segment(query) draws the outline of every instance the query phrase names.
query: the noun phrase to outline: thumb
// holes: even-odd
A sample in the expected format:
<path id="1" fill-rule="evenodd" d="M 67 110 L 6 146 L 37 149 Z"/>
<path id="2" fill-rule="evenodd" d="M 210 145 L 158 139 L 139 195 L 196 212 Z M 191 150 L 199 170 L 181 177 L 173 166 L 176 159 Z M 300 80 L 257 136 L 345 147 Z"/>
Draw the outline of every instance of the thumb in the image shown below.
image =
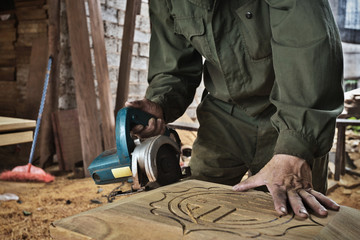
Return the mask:
<path id="1" fill-rule="evenodd" d="M 244 191 L 257 187 L 264 185 L 265 185 L 264 181 L 262 179 L 260 174 L 259 173 L 255 175 L 250 177 L 247 179 L 233 186 L 233 190 L 236 191 Z"/>
<path id="2" fill-rule="evenodd" d="M 139 100 L 134 101 L 128 102 L 128 100 L 125 104 L 125 107 L 129 107 L 138 108 L 142 109 L 144 104 L 143 105 L 143 101 Z"/>

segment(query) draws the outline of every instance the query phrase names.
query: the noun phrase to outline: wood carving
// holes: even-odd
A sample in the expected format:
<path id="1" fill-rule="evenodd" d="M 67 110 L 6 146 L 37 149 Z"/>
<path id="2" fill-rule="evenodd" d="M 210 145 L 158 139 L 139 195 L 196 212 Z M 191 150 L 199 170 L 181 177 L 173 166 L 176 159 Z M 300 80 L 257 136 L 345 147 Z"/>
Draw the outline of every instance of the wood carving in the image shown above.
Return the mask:
<path id="1" fill-rule="evenodd" d="M 188 240 L 211 239 L 246 239 L 251 238 L 270 239 L 356 239 L 360 234 L 359 226 L 360 218 L 360 211 L 342 206 L 339 212 L 329 211 L 329 217 L 321 218 L 311 214 L 308 219 L 297 219 L 294 214 L 289 214 L 280 218 L 273 209 L 273 204 L 270 194 L 256 191 L 241 193 L 232 191 L 230 187 L 222 185 L 191 180 L 160 188 L 147 193 L 141 193 L 101 207 L 55 222 L 51 228 L 52 237 L 60 239 L 65 236 L 69 237 L 73 233 L 78 237 L 82 235 L 84 240 L 90 238 L 99 239 L 184 239 Z M 337 226 L 332 223 L 336 222 Z"/>

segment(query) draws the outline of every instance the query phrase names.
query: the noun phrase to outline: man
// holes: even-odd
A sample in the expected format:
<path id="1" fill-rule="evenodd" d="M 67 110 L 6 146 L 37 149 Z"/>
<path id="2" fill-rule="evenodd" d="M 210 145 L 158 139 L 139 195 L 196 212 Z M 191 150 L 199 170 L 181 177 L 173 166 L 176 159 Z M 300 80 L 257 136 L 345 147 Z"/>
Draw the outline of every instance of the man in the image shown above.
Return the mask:
<path id="1" fill-rule="evenodd" d="M 231 185 L 236 192 L 266 185 L 274 201 L 275 210 L 281 215 L 288 214 L 287 201 L 296 215 L 304 218 L 308 216 L 306 205 L 319 215 L 327 216 L 327 209 L 337 210 L 339 206 L 319 192 L 325 193 L 328 161 L 327 154 L 331 147 L 334 134 L 336 117 L 342 111 L 343 103 L 342 78 L 342 52 L 338 32 L 327 0 L 182 0 L 151 0 L 150 5 L 150 15 L 152 27 L 149 68 L 149 86 L 144 100 L 127 103 L 127 106 L 140 108 L 154 115 L 158 119 L 150 119 L 148 127 L 136 126 L 132 132 L 144 137 L 163 133 L 165 123 L 173 121 L 180 117 L 192 101 L 203 74 L 207 93 L 197 111 L 200 126 L 194 146 L 190 166 L 194 178 Z M 242 177 L 249 169 L 254 175 L 241 183 Z"/>

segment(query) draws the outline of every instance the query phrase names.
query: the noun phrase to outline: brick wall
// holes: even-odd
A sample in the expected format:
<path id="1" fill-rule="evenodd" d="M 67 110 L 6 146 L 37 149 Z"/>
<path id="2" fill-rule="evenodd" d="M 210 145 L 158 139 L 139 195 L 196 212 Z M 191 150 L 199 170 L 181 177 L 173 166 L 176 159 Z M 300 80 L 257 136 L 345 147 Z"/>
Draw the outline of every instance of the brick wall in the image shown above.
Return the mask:
<path id="1" fill-rule="evenodd" d="M 104 22 L 105 42 L 109 72 L 110 86 L 114 104 L 115 105 L 118 77 L 123 29 L 126 5 L 126 0 L 100 0 L 101 4 L 102 17 Z M 143 98 L 148 85 L 147 80 L 148 59 L 149 55 L 150 27 L 148 8 L 148 0 L 142 0 L 141 5 L 141 11 L 136 20 L 132 61 L 129 86 L 129 100 L 135 100 Z M 61 53 L 61 65 L 60 78 L 61 80 L 59 106 L 60 109 L 69 109 L 76 107 L 75 93 L 72 73 L 66 17 L 65 4 L 65 0 L 61 0 Z M 203 88 L 200 88 L 193 104 L 189 107 L 188 114 L 191 118 L 195 118 L 195 110 L 196 106 L 200 100 L 201 93 Z M 90 46 L 93 48 L 92 42 L 90 37 Z M 90 30 L 90 24 L 88 28 Z"/>

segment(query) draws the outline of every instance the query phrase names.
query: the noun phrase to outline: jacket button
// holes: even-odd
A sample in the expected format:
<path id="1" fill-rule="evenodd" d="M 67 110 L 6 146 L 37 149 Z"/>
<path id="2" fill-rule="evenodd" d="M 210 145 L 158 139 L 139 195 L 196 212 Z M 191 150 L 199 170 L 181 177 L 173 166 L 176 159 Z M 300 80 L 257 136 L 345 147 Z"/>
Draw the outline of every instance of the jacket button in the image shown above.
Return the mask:
<path id="1" fill-rule="evenodd" d="M 249 11 L 248 12 L 247 11 L 245 15 L 247 19 L 251 19 L 253 17 L 253 13 Z"/>

